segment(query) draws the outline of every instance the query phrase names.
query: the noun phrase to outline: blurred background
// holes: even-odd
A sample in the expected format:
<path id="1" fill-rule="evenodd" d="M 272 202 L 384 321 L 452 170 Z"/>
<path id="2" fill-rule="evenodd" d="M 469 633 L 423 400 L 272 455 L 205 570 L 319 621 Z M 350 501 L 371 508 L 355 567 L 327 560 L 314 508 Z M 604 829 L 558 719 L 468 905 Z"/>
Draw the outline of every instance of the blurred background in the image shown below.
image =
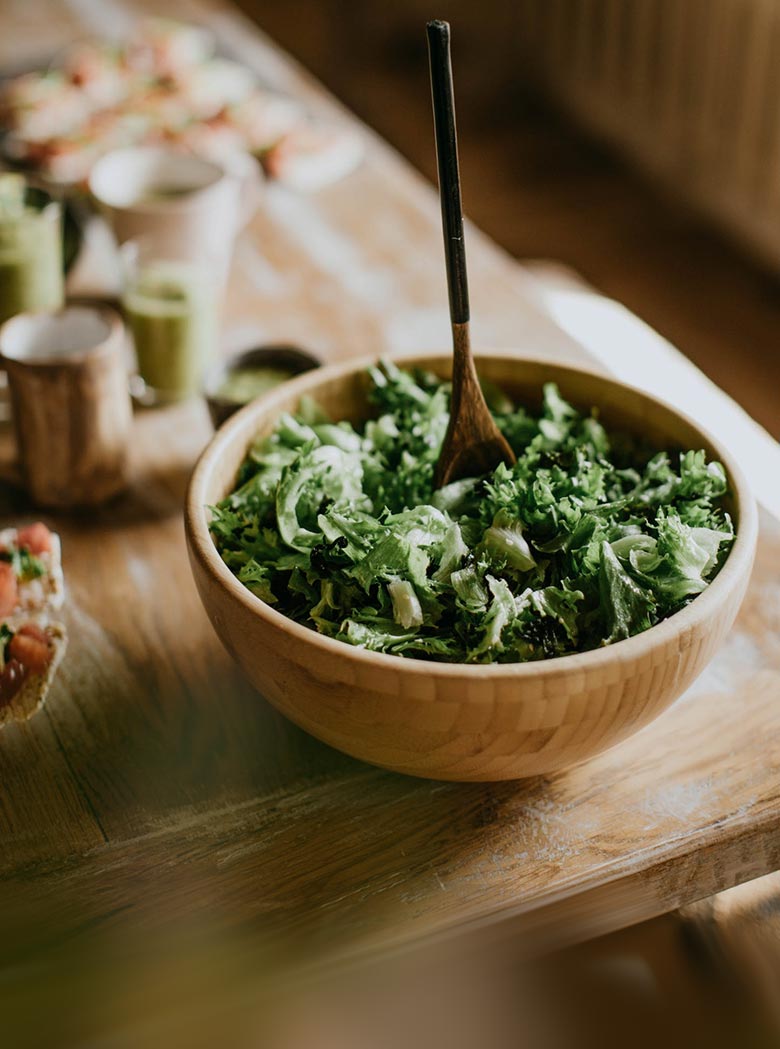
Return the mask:
<path id="1" fill-rule="evenodd" d="M 780 311 L 780 7 L 774 0 L 442 0 L 434 7 L 419 0 L 360 0 L 240 0 L 241 7 L 429 178 L 436 180 L 423 24 L 432 15 L 452 21 L 464 204 L 471 219 L 519 259 L 557 259 L 647 321 L 677 346 L 775 435 L 780 436 L 778 323 Z"/>

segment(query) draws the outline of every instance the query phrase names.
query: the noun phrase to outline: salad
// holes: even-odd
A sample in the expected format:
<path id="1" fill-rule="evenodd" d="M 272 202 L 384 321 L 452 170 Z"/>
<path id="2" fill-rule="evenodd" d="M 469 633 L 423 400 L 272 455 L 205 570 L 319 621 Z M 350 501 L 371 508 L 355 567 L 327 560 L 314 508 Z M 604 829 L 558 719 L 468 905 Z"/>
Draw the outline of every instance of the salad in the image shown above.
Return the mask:
<path id="1" fill-rule="evenodd" d="M 211 532 L 223 560 L 247 589 L 292 619 L 347 644 L 401 656 L 462 663 L 524 662 L 595 649 L 638 634 L 684 607 L 708 586 L 726 558 L 735 536 L 723 502 L 728 483 L 723 466 L 698 450 L 658 449 L 626 434 L 606 431 L 595 408 L 584 414 L 565 401 L 553 383 L 544 386 L 538 413 L 517 406 L 498 389 L 486 388 L 487 399 L 499 427 L 517 455 L 516 465 L 433 489 L 434 469 L 448 423 L 449 385 L 426 373 L 410 373 L 386 361 L 369 371 L 376 417 L 359 427 L 330 420 L 314 402 L 304 399 L 297 413 L 281 416 L 272 435 L 256 440 L 240 470 L 236 489 L 212 510 Z"/>

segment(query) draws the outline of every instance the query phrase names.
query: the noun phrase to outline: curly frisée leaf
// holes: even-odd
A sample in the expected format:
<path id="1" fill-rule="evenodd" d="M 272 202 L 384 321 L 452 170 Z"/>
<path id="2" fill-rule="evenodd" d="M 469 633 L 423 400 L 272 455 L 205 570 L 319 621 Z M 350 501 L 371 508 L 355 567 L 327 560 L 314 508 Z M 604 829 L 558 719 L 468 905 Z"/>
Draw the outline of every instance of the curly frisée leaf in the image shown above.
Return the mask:
<path id="1" fill-rule="evenodd" d="M 492 560 L 521 572 L 526 572 L 535 567 L 536 563 L 528 543 L 523 535 L 522 523 L 511 516 L 506 510 L 502 509 L 496 515 L 491 526 L 485 532 L 483 538 L 483 548 Z"/>
<path id="2" fill-rule="evenodd" d="M 701 451 L 648 448 L 640 439 L 606 430 L 594 411 L 585 414 L 567 402 L 553 384 L 545 384 L 538 413 L 516 406 L 499 390 L 489 388 L 491 410 L 517 456 L 517 464 L 433 490 L 434 470 L 448 422 L 450 387 L 425 372 L 407 372 L 385 361 L 369 372 L 376 417 L 358 428 L 327 416 L 312 400 L 302 401 L 298 414 L 281 416 L 273 433 L 256 441 L 239 471 L 235 490 L 212 511 L 211 533 L 225 563 L 252 592 L 294 620 L 348 644 L 401 656 L 456 662 L 512 662 L 545 659 L 607 645 L 642 632 L 694 599 L 717 574 L 733 542 L 733 527 L 721 501 L 728 492 L 725 470 Z"/>
<path id="3" fill-rule="evenodd" d="M 306 443 L 301 453 L 293 462 L 283 468 L 276 492 L 276 513 L 279 532 L 284 542 L 298 550 L 307 549 L 319 540 L 319 532 L 306 526 L 316 517 L 323 500 L 359 499 L 361 495 L 362 469 L 358 458 L 333 445 L 322 445 L 312 448 Z"/>
<path id="4" fill-rule="evenodd" d="M 486 579 L 491 596 L 490 606 L 484 617 L 483 624 L 483 635 L 479 643 L 469 654 L 469 661 L 477 660 L 485 654 L 495 650 L 503 651 L 502 635 L 507 627 L 513 622 L 517 615 L 515 600 L 506 580 L 487 575 Z"/>
<path id="5" fill-rule="evenodd" d="M 396 580 L 388 584 L 388 591 L 390 595 L 393 607 L 394 621 L 406 629 L 421 626 L 424 621 L 421 605 L 412 584 L 406 580 Z"/>
<path id="6" fill-rule="evenodd" d="M 628 573 L 622 566 L 608 541 L 603 541 L 601 545 L 601 567 L 599 582 L 601 599 L 604 606 L 609 633 L 603 640 L 606 643 L 629 637 L 647 629 L 652 625 L 651 612 L 655 604 L 652 594 L 642 588 Z"/>

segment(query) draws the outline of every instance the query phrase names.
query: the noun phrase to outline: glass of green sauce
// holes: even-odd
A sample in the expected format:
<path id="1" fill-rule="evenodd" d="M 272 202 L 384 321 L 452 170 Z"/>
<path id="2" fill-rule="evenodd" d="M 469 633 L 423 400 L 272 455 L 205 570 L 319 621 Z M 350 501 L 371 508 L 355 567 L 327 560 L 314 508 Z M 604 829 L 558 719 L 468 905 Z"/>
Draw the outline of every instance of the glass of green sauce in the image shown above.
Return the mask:
<path id="1" fill-rule="evenodd" d="M 159 405 L 183 400 L 200 393 L 205 374 L 216 353 L 219 324 L 219 281 L 215 281 L 206 260 L 170 257 L 170 251 L 162 257 L 151 245 L 137 241 L 124 245 L 122 251 L 124 275 L 123 308 L 134 346 L 137 368 L 132 387 L 135 398 L 145 405 Z"/>
<path id="2" fill-rule="evenodd" d="M 21 175 L 0 173 L 0 323 L 19 313 L 58 309 L 64 301 L 62 230 L 62 209 L 60 203 L 39 191 L 36 203 L 32 203 L 29 187 Z"/>
<path id="3" fill-rule="evenodd" d="M 218 426 L 237 410 L 256 398 L 261 396 L 295 376 L 318 367 L 321 362 L 313 354 L 294 346 L 286 344 L 269 344 L 243 352 L 214 367 L 207 376 L 204 389 L 213 423 Z"/>

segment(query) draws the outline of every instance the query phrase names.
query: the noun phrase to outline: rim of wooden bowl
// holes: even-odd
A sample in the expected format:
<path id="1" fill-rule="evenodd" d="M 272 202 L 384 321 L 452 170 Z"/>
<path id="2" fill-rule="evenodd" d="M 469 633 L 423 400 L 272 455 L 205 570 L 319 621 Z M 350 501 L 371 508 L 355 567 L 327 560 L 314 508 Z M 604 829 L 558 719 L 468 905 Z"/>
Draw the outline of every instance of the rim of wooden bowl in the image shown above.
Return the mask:
<path id="1" fill-rule="evenodd" d="M 591 368 L 556 362 L 514 350 L 479 350 L 475 359 L 502 358 L 584 376 L 628 391 L 678 417 L 712 447 L 725 468 L 737 510 L 738 524 L 735 541 L 724 565 L 710 585 L 687 606 L 644 632 L 600 648 L 533 662 L 475 664 L 442 662 L 370 651 L 323 635 L 293 620 L 261 600 L 243 585 L 222 560 L 209 532 L 205 496 L 211 476 L 226 446 L 231 445 L 237 432 L 247 430 L 247 447 L 262 420 L 274 415 L 275 408 L 293 395 L 301 396 L 324 383 L 358 373 L 380 360 L 376 354 L 333 364 L 300 375 L 236 412 L 215 434 L 197 462 L 188 487 L 185 506 L 185 528 L 191 552 L 213 579 L 259 618 L 287 631 L 291 636 L 325 654 L 404 673 L 443 677 L 502 678 L 553 677 L 561 673 L 595 670 L 611 662 L 625 663 L 668 644 L 671 639 L 709 619 L 730 589 L 735 577 L 751 570 L 758 532 L 758 513 L 756 503 L 743 472 L 727 448 L 718 439 L 683 412 L 644 391 Z M 392 352 L 381 356 L 401 365 L 440 357 L 444 363 L 452 359 L 449 351 L 419 351 Z M 248 424 L 251 419 L 258 420 L 255 429 Z"/>

